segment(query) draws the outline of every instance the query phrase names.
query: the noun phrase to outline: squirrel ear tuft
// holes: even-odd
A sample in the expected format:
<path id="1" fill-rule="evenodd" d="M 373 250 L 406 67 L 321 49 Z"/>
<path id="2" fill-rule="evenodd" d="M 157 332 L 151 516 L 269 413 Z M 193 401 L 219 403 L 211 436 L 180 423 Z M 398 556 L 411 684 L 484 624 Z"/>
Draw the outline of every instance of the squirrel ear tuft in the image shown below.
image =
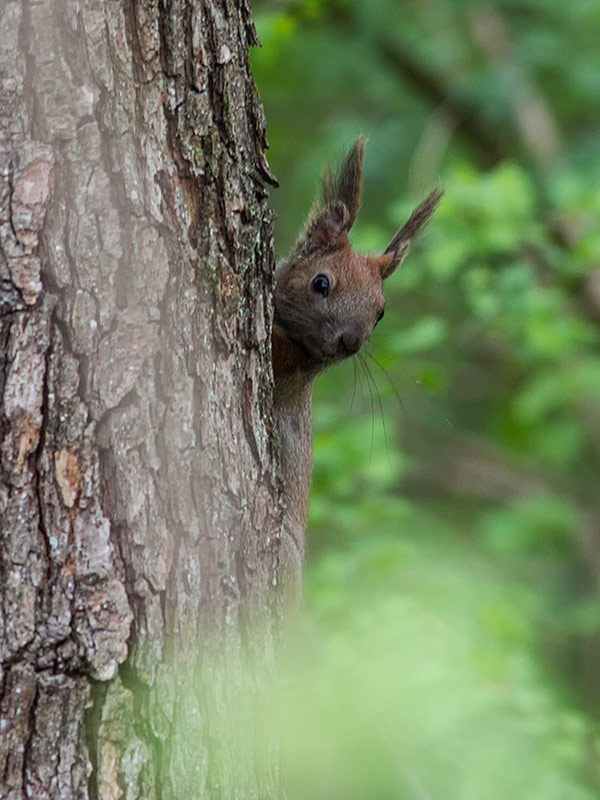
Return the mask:
<path id="1" fill-rule="evenodd" d="M 362 172 L 366 140 L 360 135 L 334 173 L 331 168 L 322 176 L 322 191 L 323 205 L 326 206 L 331 203 L 339 202 L 343 203 L 348 211 L 349 218 L 347 231 L 351 227 L 355 220 L 360 206 L 361 194 Z"/>
<path id="2" fill-rule="evenodd" d="M 342 245 L 347 239 L 347 232 L 349 228 L 349 211 L 343 202 L 331 202 L 311 216 L 308 221 L 299 242 L 299 247 L 305 256 L 321 251 L 336 249 Z"/>
<path id="3" fill-rule="evenodd" d="M 437 186 L 428 196 L 411 214 L 408 220 L 396 234 L 380 260 L 381 278 L 385 279 L 403 262 L 411 243 L 425 226 L 438 206 L 444 192 Z"/>
<path id="4" fill-rule="evenodd" d="M 305 229 L 297 244 L 297 249 L 306 255 L 322 250 L 336 249 L 347 242 L 347 234 L 356 218 L 361 201 L 361 180 L 365 143 L 363 138 L 359 137 L 350 149 L 336 170 L 329 169 L 322 177 L 322 191 L 306 224 Z"/>

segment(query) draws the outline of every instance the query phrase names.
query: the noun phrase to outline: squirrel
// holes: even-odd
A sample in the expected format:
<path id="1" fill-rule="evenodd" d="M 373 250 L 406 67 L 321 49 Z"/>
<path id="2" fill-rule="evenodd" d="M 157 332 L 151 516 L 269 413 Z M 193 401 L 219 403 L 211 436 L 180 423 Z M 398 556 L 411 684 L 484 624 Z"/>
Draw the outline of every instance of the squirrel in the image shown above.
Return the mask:
<path id="1" fill-rule="evenodd" d="M 396 234 L 382 255 L 356 254 L 351 247 L 347 236 L 359 211 L 365 142 L 360 136 L 335 171 L 330 169 L 322 176 L 322 190 L 291 253 L 276 265 L 272 338 L 272 362 L 274 378 L 274 415 L 280 446 L 285 514 L 280 562 L 282 576 L 296 598 L 299 594 L 306 519 L 312 468 L 311 406 L 314 381 L 322 370 L 357 353 L 384 314 L 383 281 L 389 277 L 404 259 L 412 242 L 428 221 L 441 200 L 442 191 L 436 187 L 413 212 Z"/>

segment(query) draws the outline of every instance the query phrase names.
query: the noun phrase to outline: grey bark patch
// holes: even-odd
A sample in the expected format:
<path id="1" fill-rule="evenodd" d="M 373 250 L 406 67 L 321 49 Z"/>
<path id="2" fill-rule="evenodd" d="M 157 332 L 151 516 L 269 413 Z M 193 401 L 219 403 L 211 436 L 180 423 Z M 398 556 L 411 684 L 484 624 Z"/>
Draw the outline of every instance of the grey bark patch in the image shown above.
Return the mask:
<path id="1" fill-rule="evenodd" d="M 96 380 L 101 414 L 114 407 L 135 387 L 144 365 L 144 361 L 151 356 L 156 338 L 156 327 L 140 318 L 126 319 L 121 317 L 117 319 L 116 326 L 100 343 L 98 350 L 99 367 Z"/>

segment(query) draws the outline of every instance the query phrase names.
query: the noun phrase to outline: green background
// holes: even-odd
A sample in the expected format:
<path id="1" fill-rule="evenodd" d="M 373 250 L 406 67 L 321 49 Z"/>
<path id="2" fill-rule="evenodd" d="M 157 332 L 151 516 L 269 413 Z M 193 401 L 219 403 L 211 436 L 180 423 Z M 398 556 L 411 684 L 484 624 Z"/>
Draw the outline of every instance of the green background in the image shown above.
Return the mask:
<path id="1" fill-rule="evenodd" d="M 290 798 L 457 800 L 520 798 L 587 800 L 600 796 L 600 400 L 600 5 L 599 1 L 508 0 L 484 3 L 440 0 L 306 0 L 302 2 L 257 2 L 253 13 L 263 48 L 252 51 L 253 71 L 268 120 L 269 161 L 282 186 L 272 193 L 278 256 L 284 256 L 302 227 L 325 164 L 340 157 L 360 132 L 368 137 L 362 209 L 351 236 L 355 250 L 382 252 L 415 205 L 440 180 L 447 194 L 427 230 L 386 286 L 387 314 L 361 356 L 318 378 L 314 402 L 314 469 L 307 547 L 305 616 L 283 685 L 281 704 Z"/>

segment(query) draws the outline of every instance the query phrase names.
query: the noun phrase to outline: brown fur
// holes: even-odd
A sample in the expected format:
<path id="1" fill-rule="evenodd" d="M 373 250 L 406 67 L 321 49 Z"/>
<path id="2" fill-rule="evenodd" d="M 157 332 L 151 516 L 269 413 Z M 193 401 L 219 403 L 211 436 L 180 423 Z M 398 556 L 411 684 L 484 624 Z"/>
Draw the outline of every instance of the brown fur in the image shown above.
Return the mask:
<path id="1" fill-rule="evenodd" d="M 287 507 L 284 535 L 284 559 L 288 578 L 298 589 L 312 462 L 311 419 L 311 398 L 314 379 L 322 369 L 359 351 L 381 317 L 384 306 L 383 280 L 391 275 L 406 255 L 410 244 L 428 221 L 439 203 L 443 192 L 436 188 L 413 212 L 381 256 L 356 254 L 351 248 L 347 234 L 355 220 L 360 204 L 364 140 L 359 137 L 335 172 L 330 170 L 323 176 L 321 197 L 311 213 L 303 231 L 290 255 L 278 264 L 276 272 L 275 313 L 272 341 L 272 354 L 275 383 L 274 405 L 280 442 L 285 496 Z M 320 274 L 330 281 L 327 297 L 314 290 L 313 281 Z"/>
<path id="2" fill-rule="evenodd" d="M 382 278 L 387 278 L 402 261 L 408 250 L 409 245 L 428 222 L 441 200 L 444 192 L 437 186 L 419 205 L 411 214 L 407 221 L 396 234 L 384 254 L 392 256 L 389 266 L 382 273 Z"/>
<path id="3" fill-rule="evenodd" d="M 346 207 L 349 213 L 349 228 L 354 223 L 360 206 L 361 198 L 362 169 L 364 158 L 365 140 L 360 136 L 346 155 L 335 174 L 330 167 L 322 177 L 322 201 L 324 206 L 332 202 L 341 201 Z"/>

